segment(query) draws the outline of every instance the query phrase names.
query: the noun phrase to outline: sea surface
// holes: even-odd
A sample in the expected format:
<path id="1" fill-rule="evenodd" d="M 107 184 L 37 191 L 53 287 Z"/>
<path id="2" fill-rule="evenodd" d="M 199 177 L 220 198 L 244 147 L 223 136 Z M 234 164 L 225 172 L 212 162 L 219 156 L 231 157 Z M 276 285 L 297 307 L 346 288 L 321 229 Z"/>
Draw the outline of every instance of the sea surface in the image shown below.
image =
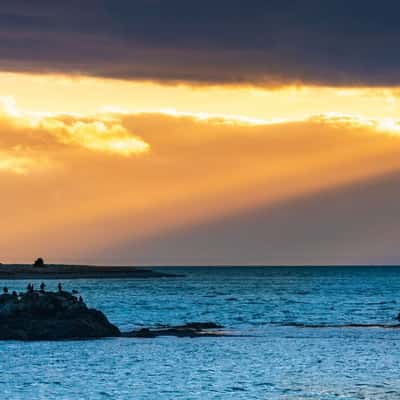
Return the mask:
<path id="1" fill-rule="evenodd" d="M 89 305 L 100 309 L 122 330 L 161 324 L 179 324 L 195 321 L 212 321 L 224 325 L 231 336 L 212 338 L 183 338 L 165 337 L 150 339 L 129 339 L 123 338 L 81 341 L 41 342 L 0 342 L 0 392 L 3 399 L 133 399 L 137 400 L 274 399 L 300 400 L 305 399 L 332 400 L 343 399 L 400 400 L 400 329 L 367 326 L 374 324 L 393 325 L 400 310 L 400 267 L 275 267 L 271 268 L 239 267 L 157 269 L 185 274 L 185 277 L 135 280 L 80 280 L 62 281 L 65 289 L 77 289 Z M 23 290 L 28 281 L 1 281 L 0 285 L 6 285 L 12 290 Z M 48 288 L 56 290 L 57 281 L 46 281 Z M 352 323 L 366 326 L 350 327 Z"/>

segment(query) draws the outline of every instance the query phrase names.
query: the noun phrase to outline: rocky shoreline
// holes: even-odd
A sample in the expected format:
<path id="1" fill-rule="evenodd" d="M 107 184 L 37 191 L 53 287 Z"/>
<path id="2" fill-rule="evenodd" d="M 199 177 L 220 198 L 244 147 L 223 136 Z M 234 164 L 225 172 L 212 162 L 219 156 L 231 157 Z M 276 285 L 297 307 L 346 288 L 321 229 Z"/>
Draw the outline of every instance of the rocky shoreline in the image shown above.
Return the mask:
<path id="1" fill-rule="evenodd" d="M 223 334 L 219 325 L 212 323 L 194 323 L 178 326 L 165 326 L 157 328 L 144 328 L 128 332 L 121 332 L 118 327 L 112 324 L 101 311 L 87 307 L 82 298 L 62 289 L 60 284 L 58 292 L 45 291 L 43 284 L 41 290 L 35 290 L 29 285 L 27 291 L 19 294 L 15 292 L 9 293 L 7 288 L 4 288 L 4 292 L 0 297 L 0 340 L 18 340 L 27 341 L 50 340 L 85 339 L 120 337 L 131 338 L 153 338 L 159 336 L 193 337 L 216 336 Z"/>

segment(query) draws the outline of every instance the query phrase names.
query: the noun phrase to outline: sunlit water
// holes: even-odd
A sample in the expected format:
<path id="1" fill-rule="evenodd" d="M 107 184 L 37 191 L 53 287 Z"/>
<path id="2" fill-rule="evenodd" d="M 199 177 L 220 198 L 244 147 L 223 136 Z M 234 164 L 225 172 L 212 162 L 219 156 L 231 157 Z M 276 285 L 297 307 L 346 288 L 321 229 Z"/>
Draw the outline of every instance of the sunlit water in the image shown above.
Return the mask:
<path id="1" fill-rule="evenodd" d="M 235 336 L 215 338 L 198 338 L 112 339 L 85 341 L 41 342 L 0 342 L 0 392 L 4 399 L 152 399 L 156 400 L 225 399 L 319 399 L 400 399 L 400 330 L 377 328 L 319 328 L 286 326 L 295 323 L 307 325 L 396 324 L 394 319 L 400 310 L 400 268 L 328 268 L 193 268 L 179 269 L 185 278 L 137 280 L 85 280 L 63 281 L 65 288 L 78 289 L 88 304 L 104 311 L 111 321 L 123 330 L 159 324 L 175 324 L 193 321 L 213 321 L 223 324 Z M 25 288 L 27 281 L 4 282 L 12 290 Z M 57 281 L 46 281 L 49 288 L 56 288 Z"/>

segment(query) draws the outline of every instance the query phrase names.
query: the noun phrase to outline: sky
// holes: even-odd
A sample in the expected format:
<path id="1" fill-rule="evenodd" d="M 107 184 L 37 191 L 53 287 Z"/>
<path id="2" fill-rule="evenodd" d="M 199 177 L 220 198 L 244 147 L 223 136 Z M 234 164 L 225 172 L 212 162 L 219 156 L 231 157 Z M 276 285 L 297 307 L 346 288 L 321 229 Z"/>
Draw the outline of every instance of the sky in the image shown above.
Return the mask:
<path id="1" fill-rule="evenodd" d="M 125 265 L 257 265 L 394 264 L 400 262 L 397 240 L 400 234 L 400 80 L 398 1 L 358 1 L 235 0 L 201 1 L 166 0 L 4 1 L 0 6 L 0 262 L 31 262 L 39 256 L 52 263 Z"/>

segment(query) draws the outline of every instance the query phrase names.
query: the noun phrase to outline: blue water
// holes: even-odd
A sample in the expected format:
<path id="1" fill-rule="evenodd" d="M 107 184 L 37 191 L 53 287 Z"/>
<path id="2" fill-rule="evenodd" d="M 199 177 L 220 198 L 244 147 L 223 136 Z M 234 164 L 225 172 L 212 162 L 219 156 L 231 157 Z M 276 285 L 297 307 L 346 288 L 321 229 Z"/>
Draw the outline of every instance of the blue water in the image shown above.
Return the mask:
<path id="1" fill-rule="evenodd" d="M 352 324 L 396 324 L 394 319 L 400 310 L 400 268 L 356 267 L 299 268 L 199 268 L 167 269 L 186 274 L 185 278 L 137 280 L 85 280 L 63 281 L 65 288 L 78 289 L 88 304 L 104 311 L 111 321 L 124 330 L 142 326 L 200 321 L 214 321 L 222 324 L 235 336 L 215 338 L 199 338 L 111 339 L 88 341 L 41 342 L 0 342 L 0 392 L 5 399 L 147 399 L 151 400 L 232 399 L 321 399 L 400 399 L 400 330 L 367 327 L 355 328 L 330 326 Z M 27 281 L 2 282 L 12 290 L 23 290 Z M 48 288 L 56 287 L 56 281 L 47 281 Z M 324 328 L 314 328 L 307 325 L 324 325 Z M 287 326 L 295 323 L 305 326 Z"/>

